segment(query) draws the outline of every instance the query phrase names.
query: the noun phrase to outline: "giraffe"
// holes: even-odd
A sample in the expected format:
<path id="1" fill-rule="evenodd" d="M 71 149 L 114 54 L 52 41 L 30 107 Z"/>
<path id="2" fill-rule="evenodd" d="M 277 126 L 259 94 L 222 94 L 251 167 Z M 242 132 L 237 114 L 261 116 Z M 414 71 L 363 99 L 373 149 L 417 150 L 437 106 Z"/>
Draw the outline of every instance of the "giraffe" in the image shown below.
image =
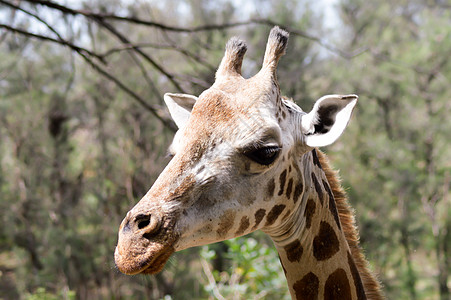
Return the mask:
<path id="1" fill-rule="evenodd" d="M 181 94 L 165 94 L 164 98 L 172 117 L 179 128 L 169 149 L 172 159 L 146 194 L 127 214 L 120 226 L 117 246 L 114 255 L 117 268 L 125 274 L 154 274 L 160 272 L 171 255 L 176 251 L 229 239 L 260 230 L 269 235 L 276 247 L 293 299 L 383 299 L 379 283 L 370 270 L 360 248 L 353 215 L 337 175 L 329 166 L 328 157 L 317 148 L 333 143 L 346 128 L 358 99 L 357 95 L 328 95 L 317 100 L 310 112 L 306 113 L 292 101 L 281 96 L 276 74 L 277 63 L 287 48 L 288 32 L 274 26 L 269 35 L 261 70 L 251 78 L 246 79 L 241 76 L 242 61 L 247 48 L 245 42 L 235 37 L 226 44 L 226 51 L 216 73 L 214 84 L 198 97 Z"/>

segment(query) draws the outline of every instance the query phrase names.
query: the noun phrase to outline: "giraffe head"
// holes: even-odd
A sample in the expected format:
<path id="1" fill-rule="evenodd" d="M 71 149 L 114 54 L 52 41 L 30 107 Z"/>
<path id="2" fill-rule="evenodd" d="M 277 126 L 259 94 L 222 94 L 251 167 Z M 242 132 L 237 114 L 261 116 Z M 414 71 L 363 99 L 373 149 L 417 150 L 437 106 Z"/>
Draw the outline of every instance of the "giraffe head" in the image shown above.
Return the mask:
<path id="1" fill-rule="evenodd" d="M 341 135 L 347 124 L 357 100 L 357 95 L 331 95 L 320 98 L 308 114 L 290 100 L 282 99 L 276 77 L 276 67 L 287 46 L 288 33 L 275 26 L 270 33 L 261 70 L 253 77 L 246 79 L 241 76 L 241 66 L 247 47 L 243 41 L 233 37 L 227 44 L 225 54 L 217 71 L 215 83 L 198 97 L 179 94 L 165 94 L 165 101 L 173 118 L 179 129 L 170 148 L 173 158 L 144 197 L 128 212 L 119 229 L 119 238 L 115 253 L 115 262 L 120 271 L 130 274 L 159 272 L 172 253 L 186 248 L 215 242 L 243 235 L 259 229 L 274 230 L 291 214 L 296 203 L 286 198 L 298 199 L 303 192 L 303 187 L 288 180 L 287 174 L 300 168 L 291 161 L 316 147 L 331 144 Z"/>

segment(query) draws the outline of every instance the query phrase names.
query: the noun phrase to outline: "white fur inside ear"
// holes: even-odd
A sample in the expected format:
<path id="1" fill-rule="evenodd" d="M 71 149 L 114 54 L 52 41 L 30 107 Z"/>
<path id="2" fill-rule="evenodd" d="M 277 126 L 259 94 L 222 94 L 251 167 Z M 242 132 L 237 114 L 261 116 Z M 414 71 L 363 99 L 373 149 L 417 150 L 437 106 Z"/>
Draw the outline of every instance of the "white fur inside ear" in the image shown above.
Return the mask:
<path id="1" fill-rule="evenodd" d="M 192 108 L 197 100 L 197 97 L 191 95 L 181 94 L 166 93 L 164 96 L 164 100 L 167 106 L 171 116 L 176 124 L 178 128 L 184 127 L 188 121 Z"/>
<path id="2" fill-rule="evenodd" d="M 306 144 L 311 147 L 321 147 L 329 145 L 333 143 L 341 136 L 348 124 L 353 110 L 357 102 L 358 97 L 354 95 L 338 96 L 340 95 L 331 95 L 323 97 L 316 102 L 311 112 L 302 118 L 302 125 L 305 137 Z M 330 127 L 328 131 L 324 133 L 320 132 L 315 132 L 315 125 L 321 125 L 322 121 L 318 114 L 319 108 L 324 105 L 334 106 L 335 111 L 338 108 L 337 112 L 332 111 L 331 115 L 327 116 L 332 120 L 334 120 L 333 124 L 329 125 Z"/>
<path id="3" fill-rule="evenodd" d="M 316 110 L 312 110 L 310 113 L 303 115 L 301 120 L 303 132 L 304 135 L 309 135 L 314 134 L 315 129 L 313 125 L 317 123 L 316 112 Z"/>

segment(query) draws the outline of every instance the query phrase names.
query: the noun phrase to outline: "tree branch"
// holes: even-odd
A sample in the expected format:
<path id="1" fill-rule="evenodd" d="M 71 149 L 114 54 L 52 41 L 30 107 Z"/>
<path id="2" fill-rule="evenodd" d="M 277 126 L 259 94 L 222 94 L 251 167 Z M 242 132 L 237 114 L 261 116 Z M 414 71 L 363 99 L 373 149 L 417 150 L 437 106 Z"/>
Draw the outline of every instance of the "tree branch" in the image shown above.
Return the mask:
<path id="1" fill-rule="evenodd" d="M 156 22 L 144 20 L 134 17 L 126 17 L 118 16 L 113 14 L 97 13 L 92 12 L 87 10 L 80 10 L 72 9 L 62 5 L 56 3 L 49 0 L 23 0 L 27 2 L 41 5 L 61 11 L 62 13 L 74 15 L 82 15 L 94 19 L 99 19 L 119 21 L 131 23 L 153 27 L 158 28 L 162 30 L 175 32 L 182 33 L 191 33 L 203 31 L 221 30 L 227 28 L 241 26 L 245 25 L 249 25 L 256 22 L 250 21 L 246 21 L 222 24 L 210 24 L 193 27 L 189 28 L 183 27 L 171 26 Z"/>
<path id="2" fill-rule="evenodd" d="M 0 24 L 0 28 L 26 36 L 37 39 L 52 42 L 66 46 L 77 52 L 81 57 L 99 73 L 115 83 L 121 89 L 129 95 L 140 104 L 149 111 L 155 116 L 166 126 L 173 131 L 176 131 L 177 129 L 173 122 L 168 117 L 167 118 L 162 108 L 147 103 L 144 99 L 127 87 L 124 83 L 104 69 L 91 59 L 90 57 L 94 57 L 98 59 L 103 62 L 100 56 L 88 50 L 74 45 L 66 41 L 52 38 L 32 33 L 21 29 L 15 28 L 5 24 Z"/>
<path id="3" fill-rule="evenodd" d="M 120 46 L 109 49 L 102 54 L 99 54 L 104 58 L 109 56 L 114 53 L 129 50 L 134 48 L 132 47 L 147 48 L 147 47 L 151 48 L 163 50 L 170 50 L 175 51 L 180 53 L 186 57 L 195 61 L 203 65 L 214 73 L 216 71 L 216 67 L 210 64 L 202 57 L 185 49 L 181 48 L 177 45 L 171 42 L 171 45 L 163 45 L 152 43 L 143 43 L 132 45 L 123 44 Z"/>
<path id="4" fill-rule="evenodd" d="M 174 132 L 177 131 L 177 128 L 172 120 L 166 116 L 165 111 L 161 107 L 147 103 L 143 98 L 133 91 L 127 87 L 124 83 L 97 64 L 93 61 L 87 56 L 82 53 L 79 53 L 85 61 L 93 67 L 99 73 L 115 83 L 120 88 L 140 104 L 149 111 L 167 127 Z"/>
<path id="5" fill-rule="evenodd" d="M 22 1 L 41 5 L 58 10 L 65 14 L 78 15 L 82 15 L 91 19 L 99 21 L 111 20 L 125 22 L 157 28 L 165 31 L 169 31 L 177 33 L 194 33 L 204 31 L 222 30 L 235 27 L 248 25 L 259 24 L 269 26 L 275 26 L 277 25 L 285 28 L 293 35 L 302 37 L 313 41 L 330 51 L 346 59 L 350 59 L 367 51 L 367 48 L 361 48 L 351 52 L 345 51 L 331 45 L 320 38 L 297 29 L 287 27 L 277 23 L 269 19 L 252 18 L 248 20 L 236 22 L 217 24 L 207 24 L 194 27 L 183 27 L 171 26 L 157 22 L 144 20 L 134 17 L 125 17 L 112 14 L 96 13 L 86 10 L 78 10 L 69 8 L 58 4 L 48 0 L 24 0 Z"/>
<path id="6" fill-rule="evenodd" d="M 135 44 L 130 41 L 127 36 L 118 31 L 108 20 L 114 21 L 125 22 L 157 28 L 164 32 L 187 33 L 192 33 L 204 31 L 219 30 L 240 26 L 258 24 L 269 26 L 275 26 L 280 24 L 268 19 L 264 19 L 252 18 L 246 21 L 225 23 L 221 24 L 209 24 L 187 28 L 172 26 L 156 22 L 143 20 L 135 17 L 124 17 L 106 13 L 97 13 L 84 9 L 74 9 L 54 2 L 50 0 L 24 0 L 21 2 L 27 2 L 36 5 L 40 5 L 61 12 L 62 14 L 75 16 L 80 15 L 85 17 L 93 21 L 113 35 L 123 44 L 123 49 L 130 49 L 146 61 L 171 82 L 179 92 L 185 92 L 174 76 L 148 54 L 143 51 L 139 44 Z M 66 40 L 51 26 L 43 19 L 36 14 L 5 0 L 0 0 L 0 3 L 8 6 L 13 9 L 18 10 L 34 18 L 38 21 L 46 26 L 52 33 L 56 35 L 56 38 L 34 33 L 5 24 L 0 24 L 0 28 L 26 36 L 41 40 L 55 43 L 66 46 L 76 52 L 90 65 L 98 72 L 110 80 L 116 83 L 118 87 L 147 109 L 172 130 L 176 130 L 174 125 L 161 110 L 158 106 L 150 104 L 129 88 L 121 81 L 98 64 L 91 58 L 95 58 L 106 65 L 106 56 L 115 50 L 110 50 L 103 54 L 99 54 L 94 51 L 78 46 L 73 43 Z M 351 53 L 344 51 L 332 46 L 320 38 L 294 28 L 286 28 L 293 35 L 308 39 L 319 44 L 319 45 L 340 56 L 349 59 L 367 50 L 361 50 Z M 176 43 L 172 42 L 168 47 L 179 52 L 185 56 L 199 62 L 198 56 L 178 47 Z M 136 56 L 131 56 L 141 69 L 141 73 L 146 71 Z M 210 69 L 213 67 L 204 62 L 202 62 Z M 151 89 L 155 88 L 151 83 Z"/>
<path id="7" fill-rule="evenodd" d="M 175 88 L 181 92 L 185 92 L 183 89 L 174 78 L 174 76 L 168 72 L 152 58 L 147 54 L 143 52 L 140 48 L 134 45 L 122 34 L 117 30 L 110 24 L 106 22 L 102 19 L 94 18 L 94 20 L 106 29 L 120 40 L 124 44 L 128 45 L 132 45 L 131 49 L 132 49 L 145 59 L 148 62 L 168 79 L 175 87 Z"/>
<path id="8" fill-rule="evenodd" d="M 59 39 L 55 39 L 50 37 L 37 34 L 33 33 L 17 28 L 4 24 L 0 24 L 0 28 L 2 28 L 8 30 L 8 31 L 18 33 L 25 36 L 45 41 L 47 41 L 59 44 L 66 46 L 75 51 L 79 53 L 84 53 L 92 57 L 96 58 L 103 63 L 105 63 L 103 57 L 89 50 L 75 45 L 65 40 Z"/>
<path id="9" fill-rule="evenodd" d="M 204 273 L 206 276 L 210 285 L 212 286 L 214 296 L 217 298 L 215 299 L 224 300 L 226 299 L 222 296 L 216 283 L 216 281 L 213 274 L 210 269 L 210 267 L 206 259 L 202 258 L 201 261 L 201 263 Z"/>

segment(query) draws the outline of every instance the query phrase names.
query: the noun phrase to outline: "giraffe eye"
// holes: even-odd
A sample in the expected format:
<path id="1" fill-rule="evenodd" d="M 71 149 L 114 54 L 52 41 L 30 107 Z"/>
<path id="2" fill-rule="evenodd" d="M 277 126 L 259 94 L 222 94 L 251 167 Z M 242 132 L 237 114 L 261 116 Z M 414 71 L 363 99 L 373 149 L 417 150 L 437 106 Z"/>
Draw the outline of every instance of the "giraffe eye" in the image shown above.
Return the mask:
<path id="1" fill-rule="evenodd" d="M 276 146 L 267 146 L 269 147 L 265 147 L 249 150 L 250 151 L 245 151 L 244 154 L 246 156 L 252 160 L 262 165 L 269 165 L 274 162 L 276 158 L 277 158 L 280 151 L 280 147 Z"/>

